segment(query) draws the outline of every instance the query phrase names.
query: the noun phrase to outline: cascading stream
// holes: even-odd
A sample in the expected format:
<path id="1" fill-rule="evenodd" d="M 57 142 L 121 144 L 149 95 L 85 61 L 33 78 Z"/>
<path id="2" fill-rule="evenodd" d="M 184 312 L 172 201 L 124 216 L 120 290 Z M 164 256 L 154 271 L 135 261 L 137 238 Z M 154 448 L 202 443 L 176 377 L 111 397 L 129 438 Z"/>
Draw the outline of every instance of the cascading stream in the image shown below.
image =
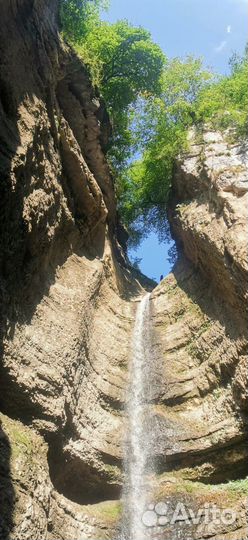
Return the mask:
<path id="1" fill-rule="evenodd" d="M 142 517 L 147 501 L 148 484 L 147 473 L 147 462 L 149 455 L 149 444 L 146 423 L 147 400 L 149 380 L 149 366 L 150 362 L 149 353 L 150 343 L 149 328 L 150 324 L 149 309 L 150 295 L 148 294 L 143 297 L 138 306 L 136 316 L 132 345 L 132 359 L 130 371 L 130 379 L 127 400 L 128 433 L 125 448 L 125 466 L 124 507 L 124 521 L 122 538 L 126 540 L 142 540 L 146 536 L 142 521 Z"/>

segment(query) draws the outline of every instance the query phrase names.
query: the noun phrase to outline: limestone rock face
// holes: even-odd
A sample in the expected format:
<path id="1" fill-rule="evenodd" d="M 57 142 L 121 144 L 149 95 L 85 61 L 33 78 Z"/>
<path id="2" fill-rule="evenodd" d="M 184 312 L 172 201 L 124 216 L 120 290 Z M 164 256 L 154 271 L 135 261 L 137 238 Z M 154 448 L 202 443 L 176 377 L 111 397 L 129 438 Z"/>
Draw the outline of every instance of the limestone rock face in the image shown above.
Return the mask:
<path id="1" fill-rule="evenodd" d="M 155 458 L 160 475 L 155 482 L 156 497 L 173 507 L 173 501 L 181 501 L 188 508 L 202 508 L 204 502 L 216 504 L 217 491 L 225 507 L 239 504 L 239 510 L 235 511 L 237 518 L 230 526 L 217 524 L 210 520 L 203 526 L 201 521 L 198 527 L 186 523 L 173 534 L 178 539 L 183 530 L 193 538 L 209 537 L 234 539 L 247 537 L 247 518 L 245 514 L 247 487 L 247 481 L 243 480 L 247 475 L 247 320 L 246 312 L 247 290 L 247 189 L 248 172 L 246 148 L 228 143 L 219 133 L 204 132 L 200 144 L 193 140 L 189 153 L 178 163 L 175 174 L 169 219 L 181 255 L 172 272 L 153 292 L 152 299 L 154 382 L 153 407 L 149 421 L 155 445 Z M 168 527 L 161 529 L 161 538 L 171 538 L 172 530 Z M 237 500 L 230 503 L 231 485 L 237 486 Z"/>
<path id="2" fill-rule="evenodd" d="M 231 305 L 234 312 L 242 312 L 242 305 L 246 310 L 247 298 L 247 239 L 248 177 L 248 144 L 233 144 L 227 141 L 230 134 L 222 135 L 218 133 L 204 131 L 201 136 L 192 133 L 189 154 L 177 165 L 174 181 L 174 195 L 170 205 L 175 209 L 171 213 L 172 227 L 178 242 L 180 240 L 186 255 L 208 278 L 224 299 L 226 303 Z"/>
<path id="3" fill-rule="evenodd" d="M 157 377 L 154 399 L 156 403 L 154 414 L 160 431 L 158 453 L 161 469 L 180 470 L 183 477 L 210 483 L 221 482 L 246 476 L 247 449 L 246 441 L 247 425 L 243 415 L 245 402 L 243 390 L 236 391 L 238 387 L 245 388 L 245 378 L 241 381 L 246 358 L 245 324 L 240 327 L 240 320 L 236 321 L 212 294 L 211 286 L 193 266 L 183 260 L 176 266 L 174 274 L 169 276 L 153 293 L 154 355 L 157 360 L 157 375 L 163 373 L 162 380 Z"/>
<path id="4" fill-rule="evenodd" d="M 185 159 L 178 165 L 174 180 L 172 205 L 170 215 L 172 230 L 184 253 L 170 275 L 153 292 L 153 305 L 155 358 L 159 358 L 158 372 L 165 371 L 161 386 L 156 385 L 157 402 L 172 413 L 176 409 L 178 420 L 182 416 L 183 436 L 177 450 L 181 468 L 184 463 L 184 453 L 189 466 L 189 455 L 193 454 L 194 476 L 198 478 L 197 467 L 197 454 L 204 454 L 203 473 L 199 464 L 199 478 L 226 480 L 229 459 L 233 452 L 238 470 L 244 468 L 246 457 L 246 422 L 242 414 L 247 404 L 245 373 L 247 342 L 246 300 L 247 296 L 247 223 L 246 219 L 248 192 L 246 185 L 248 172 L 246 151 L 238 146 L 231 146 L 218 134 L 205 132 L 202 145 L 193 145 Z M 211 466 L 204 472 L 207 451 L 211 457 Z M 211 451 L 219 446 L 223 449 L 221 453 Z M 236 475 L 234 461 L 231 474 Z M 221 456 L 220 463 L 212 463 Z M 175 458 L 173 450 L 171 460 Z"/>
<path id="5" fill-rule="evenodd" d="M 1 218 L 0 249 L 1 346 L 0 383 L 0 408 L 6 415 L 2 425 L 3 465 L 3 483 L 7 493 L 0 537 L 17 539 L 42 538 L 92 538 L 102 524 L 101 538 L 109 534 L 114 523 L 113 516 L 118 514 L 118 503 L 104 502 L 119 497 L 122 482 L 121 455 L 123 425 L 122 408 L 125 397 L 128 358 L 134 311 L 128 298 L 140 294 L 141 286 L 117 261 L 123 258 L 117 238 L 118 226 L 113 182 L 104 152 L 111 129 L 107 113 L 100 97 L 92 86 L 86 69 L 70 48 L 60 40 L 57 23 L 57 2 L 48 0 L 8 0 L 1 5 L 0 155 L 0 214 Z M 82 509 L 85 503 L 100 503 L 95 512 Z M 17 434 L 18 457 L 13 448 Z"/>
<path id="6" fill-rule="evenodd" d="M 109 534 L 113 535 L 116 525 L 116 517 L 119 513 L 119 504 L 113 501 L 89 506 L 83 506 L 72 502 L 55 491 L 50 479 L 47 458 L 48 447 L 43 438 L 29 427 L 24 426 L 21 422 L 12 420 L 1 414 L 0 443 L 1 487 L 0 495 L 1 509 L 1 515 L 0 538 L 17 538 L 21 540 L 32 538 L 36 539 L 47 538 L 67 539 L 72 540 L 76 539 L 109 538 Z"/>
<path id="7" fill-rule="evenodd" d="M 122 443 L 125 424 L 123 409 L 126 393 L 130 347 L 137 298 L 144 293 L 135 273 L 129 272 L 118 238 L 125 235 L 117 218 L 113 180 L 105 156 L 111 126 L 101 98 L 91 84 L 86 68 L 69 47 L 62 41 L 58 32 L 56 0 L 4 0 L 1 10 L 0 73 L 0 271 L 1 333 L 0 390 L 0 540 L 75 540 L 116 538 L 121 512 L 119 500 L 122 484 Z M 191 152 L 177 165 L 170 211 L 171 228 L 183 254 L 172 273 L 154 290 L 151 297 L 153 382 L 150 386 L 150 414 L 146 421 L 151 437 L 151 456 L 159 473 L 154 479 L 154 502 L 168 498 L 173 502 L 178 494 L 196 508 L 203 503 L 222 499 L 237 511 L 237 520 L 231 524 L 192 530 L 192 538 L 216 538 L 221 534 L 227 540 L 245 539 L 244 492 L 243 483 L 234 486 L 235 496 L 223 484 L 226 480 L 243 480 L 247 458 L 246 435 L 246 327 L 245 310 L 246 288 L 246 239 L 247 169 L 245 148 L 230 145 L 220 135 L 205 132 L 200 142 L 192 141 Z M 163 539 L 180 536 L 180 527 L 160 531 Z"/>

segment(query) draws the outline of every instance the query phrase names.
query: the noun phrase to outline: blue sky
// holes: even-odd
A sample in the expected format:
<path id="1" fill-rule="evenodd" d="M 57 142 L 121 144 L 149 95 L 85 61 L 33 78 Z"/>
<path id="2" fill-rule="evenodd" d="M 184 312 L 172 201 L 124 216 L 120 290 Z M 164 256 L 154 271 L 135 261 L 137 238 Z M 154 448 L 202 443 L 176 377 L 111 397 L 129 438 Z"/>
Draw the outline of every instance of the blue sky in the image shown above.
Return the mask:
<path id="1" fill-rule="evenodd" d="M 218 73 L 228 73 L 228 59 L 234 51 L 243 53 L 247 38 L 248 0 L 110 0 L 111 4 L 108 13 L 104 14 L 103 18 L 111 22 L 124 18 L 128 19 L 132 24 L 143 26 L 150 30 L 154 41 L 158 43 L 169 57 L 179 56 L 183 57 L 188 54 L 204 57 L 204 63 Z M 155 235 L 151 235 L 140 247 L 134 255 L 142 259 L 140 266 L 145 275 L 159 279 L 160 274 L 166 275 L 171 268 L 166 259 L 169 246 L 159 245 Z"/>

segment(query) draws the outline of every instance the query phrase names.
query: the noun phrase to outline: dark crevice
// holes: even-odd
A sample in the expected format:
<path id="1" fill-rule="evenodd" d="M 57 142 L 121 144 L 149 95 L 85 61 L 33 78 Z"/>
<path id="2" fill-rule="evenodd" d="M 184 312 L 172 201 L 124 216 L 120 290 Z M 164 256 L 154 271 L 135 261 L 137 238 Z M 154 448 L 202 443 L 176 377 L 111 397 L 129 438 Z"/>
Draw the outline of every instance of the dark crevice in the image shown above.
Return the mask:
<path id="1" fill-rule="evenodd" d="M 117 473 L 121 463 L 111 456 L 105 455 L 105 461 L 102 461 L 103 455 L 98 455 L 100 461 L 99 466 L 90 464 L 90 458 L 88 458 L 88 462 L 84 461 L 82 457 L 72 456 L 71 453 L 65 451 L 64 447 L 67 442 L 62 436 L 52 438 L 49 442 L 48 461 L 51 480 L 56 490 L 68 499 L 79 504 L 94 504 L 105 501 L 119 499 L 121 492 L 121 483 L 113 478 L 113 472 Z"/>
<path id="2" fill-rule="evenodd" d="M 231 445 L 229 441 L 225 446 L 220 444 L 217 448 L 213 446 L 208 452 L 206 449 L 199 451 L 180 453 L 168 456 L 155 456 L 155 466 L 158 473 L 181 471 L 182 477 L 189 480 L 193 479 L 206 484 L 220 484 L 234 480 L 245 479 L 247 475 L 248 448 L 246 443 L 247 439 L 247 435 L 243 435 L 243 440 L 235 442 Z M 236 455 L 236 461 L 233 459 Z"/>
<path id="3" fill-rule="evenodd" d="M 16 105 L 14 101 L 13 94 L 11 87 L 5 81 L 0 79 L 0 100 L 3 110 L 4 113 L 10 118 L 14 117 L 16 113 Z"/>

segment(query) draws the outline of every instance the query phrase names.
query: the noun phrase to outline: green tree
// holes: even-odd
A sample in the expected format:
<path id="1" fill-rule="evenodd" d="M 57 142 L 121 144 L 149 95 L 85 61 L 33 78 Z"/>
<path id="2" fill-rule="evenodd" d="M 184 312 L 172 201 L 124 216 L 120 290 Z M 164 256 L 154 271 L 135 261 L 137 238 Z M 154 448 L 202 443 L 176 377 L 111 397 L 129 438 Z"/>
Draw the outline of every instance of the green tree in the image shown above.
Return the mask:
<path id="1" fill-rule="evenodd" d="M 125 109 L 128 105 L 136 100 L 137 96 L 143 93 L 157 94 L 160 90 L 160 77 L 164 62 L 164 55 L 159 46 L 153 43 L 149 32 L 141 27 L 133 27 L 126 21 L 120 21 L 115 24 L 111 25 L 107 23 L 103 23 L 88 35 L 87 43 L 90 47 L 92 55 L 100 60 L 102 71 L 100 81 L 100 85 L 105 98 L 110 110 Z"/>
<path id="2" fill-rule="evenodd" d="M 146 99 L 152 95 L 159 95 L 161 90 L 161 76 L 166 58 L 158 45 L 154 44 L 148 31 L 140 27 L 134 27 L 126 21 L 120 21 L 115 24 L 102 23 L 98 25 L 88 34 L 84 44 L 81 48 L 81 54 L 91 67 L 93 78 L 100 88 L 107 105 L 113 123 L 113 134 L 109 156 L 115 170 L 119 170 L 130 156 L 133 141 L 132 124 L 135 115 L 137 101 L 141 96 Z"/>
<path id="3" fill-rule="evenodd" d="M 82 43 L 89 31 L 100 21 L 99 14 L 100 9 L 106 8 L 108 4 L 108 0 L 60 0 L 60 18 L 61 28 L 64 35 L 72 44 Z"/>
<path id="4" fill-rule="evenodd" d="M 178 58 L 168 61 L 158 45 L 154 44 L 148 31 L 140 27 L 133 27 L 125 20 L 112 24 L 101 22 L 99 15 L 100 9 L 106 6 L 106 0 L 61 0 L 61 22 L 64 35 L 73 45 L 85 63 L 89 65 L 93 81 L 98 85 L 104 98 L 112 120 L 113 132 L 108 154 L 115 172 L 119 208 L 122 219 L 129 229 L 133 242 L 138 243 L 151 229 L 155 229 L 163 240 L 167 235 L 166 211 L 175 161 L 181 153 L 187 149 L 187 133 L 192 126 L 201 126 L 207 123 L 215 129 L 229 130 L 233 137 L 245 136 L 247 131 L 248 89 L 247 82 L 248 68 L 247 53 L 242 59 L 235 54 L 231 60 L 231 72 L 229 76 L 215 77 L 203 68 L 201 60 L 189 57 L 184 61 Z"/>
<path id="5" fill-rule="evenodd" d="M 139 142 L 135 148 L 140 154 L 140 158 L 121 171 L 118 181 L 118 196 L 121 214 L 131 234 L 132 242 L 137 244 L 151 229 L 155 229 L 161 239 L 165 239 L 168 233 L 166 221 L 166 211 L 172 180 L 175 161 L 181 153 L 187 150 L 187 137 L 189 129 L 195 125 L 200 131 L 203 125 L 207 124 L 213 128 L 226 131 L 228 136 L 236 139 L 247 135 L 248 89 L 247 81 L 248 75 L 247 53 L 242 59 L 234 55 L 231 60 L 231 72 L 229 76 L 217 77 L 203 69 L 201 60 L 189 57 L 184 61 L 177 59 L 167 62 L 162 76 L 160 97 L 151 96 L 140 105 L 136 121 L 133 125 L 136 132 L 133 139 Z"/>
<path id="6" fill-rule="evenodd" d="M 230 60 L 231 72 L 229 76 L 220 77 L 211 85 L 199 94 L 199 98 L 197 104 L 197 118 L 203 122 L 208 122 L 216 129 L 231 129 L 235 138 L 247 136 L 248 132 L 248 65 L 247 52 L 242 58 L 234 54 Z"/>
<path id="7" fill-rule="evenodd" d="M 134 27 L 126 21 L 120 21 L 115 24 L 101 22 L 99 16 L 99 9 L 107 6 L 107 2 L 103 0 L 61 0 L 61 17 L 63 34 L 71 42 L 78 53 L 89 67 L 93 81 L 100 89 L 106 103 L 112 121 L 113 129 L 112 141 L 110 141 L 109 158 L 116 172 L 123 168 L 124 164 L 130 157 L 133 142 L 132 123 L 135 112 L 136 103 L 140 96 L 158 95 L 160 91 L 160 80 L 165 59 L 160 47 L 154 44 L 148 31 L 140 27 Z"/>
<path id="8" fill-rule="evenodd" d="M 196 122 L 197 112 L 197 99 L 199 94 L 211 78 L 211 74 L 203 69 L 201 60 L 189 57 L 184 61 L 177 59 L 167 62 L 162 76 L 160 96 L 151 96 L 140 105 L 138 117 L 134 126 L 135 134 L 135 139 L 138 143 L 136 149 L 140 153 L 141 157 L 125 169 L 119 177 L 118 186 L 118 195 L 121 214 L 130 231 L 134 243 L 137 243 L 146 232 L 155 229 L 163 240 L 167 236 L 168 232 L 166 221 L 166 210 L 171 184 L 175 159 L 187 146 L 187 137 L 188 129 Z"/>

